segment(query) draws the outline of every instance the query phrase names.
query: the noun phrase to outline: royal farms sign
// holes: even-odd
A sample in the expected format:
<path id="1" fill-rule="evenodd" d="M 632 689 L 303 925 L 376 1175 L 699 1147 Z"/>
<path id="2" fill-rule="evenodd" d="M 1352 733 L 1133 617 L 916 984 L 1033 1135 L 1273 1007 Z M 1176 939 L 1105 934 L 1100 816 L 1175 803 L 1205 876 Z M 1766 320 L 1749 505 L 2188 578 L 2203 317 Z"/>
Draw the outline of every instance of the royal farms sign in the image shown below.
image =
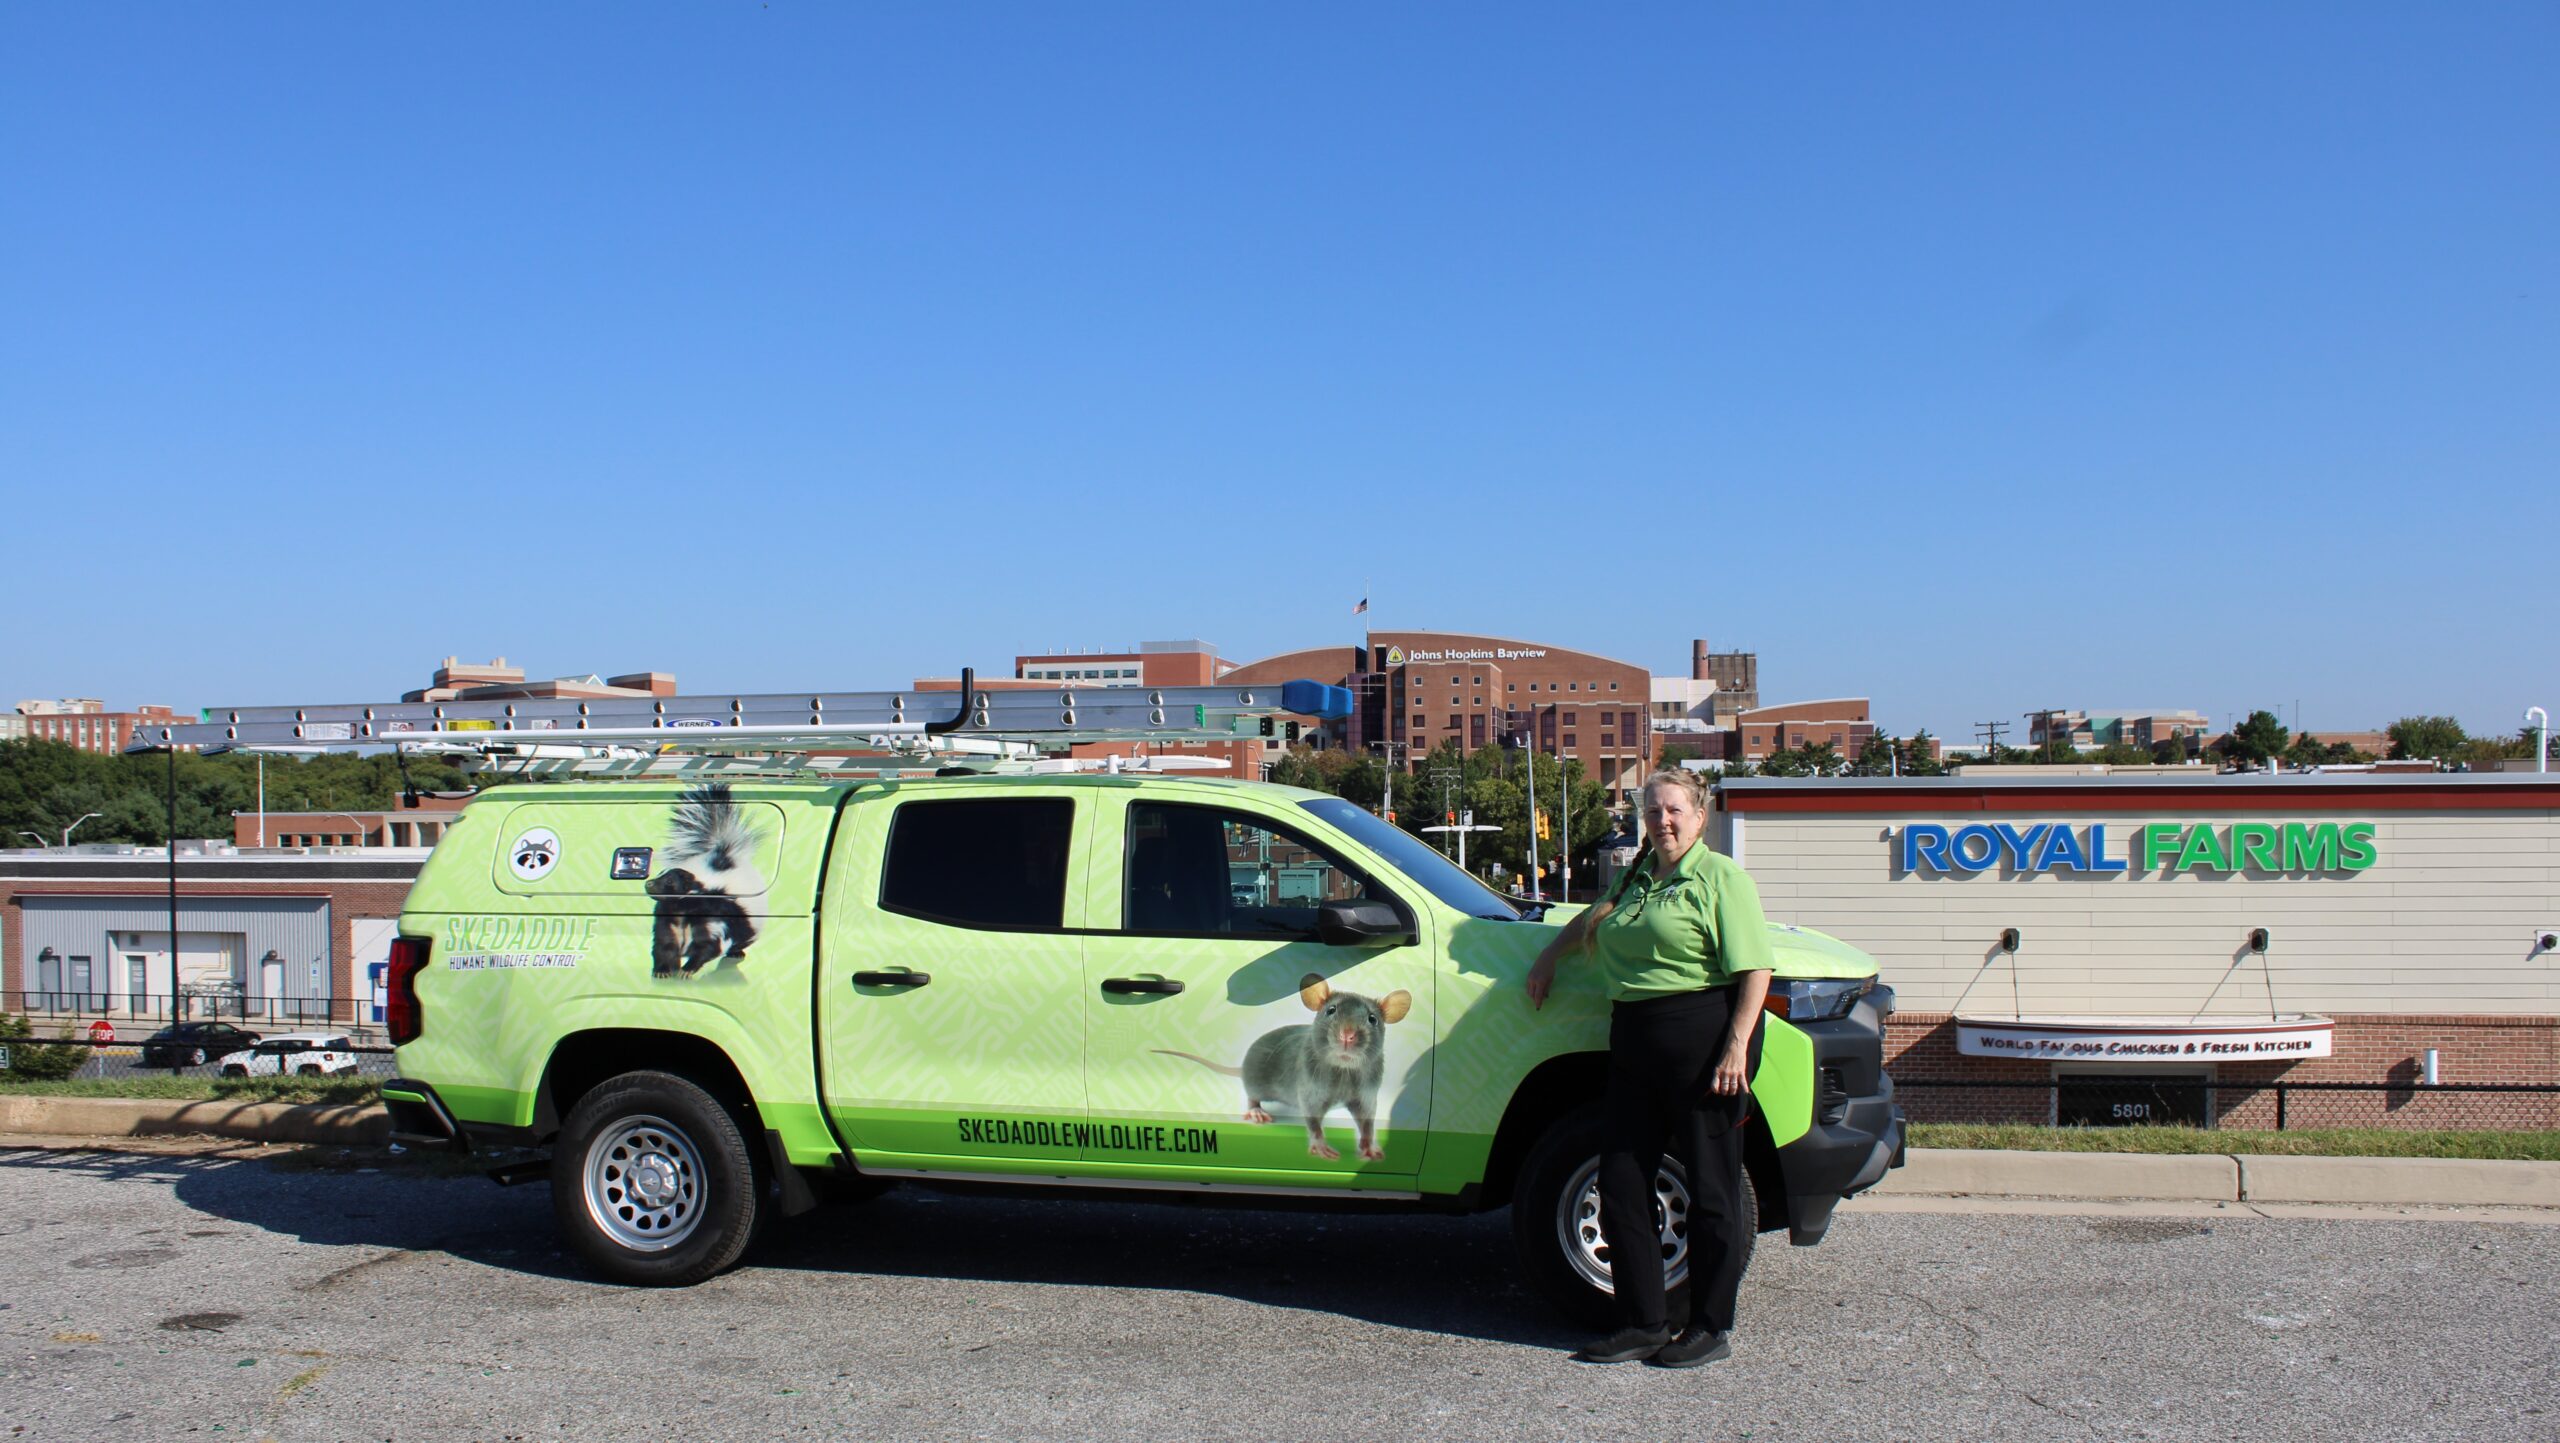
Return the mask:
<path id="1" fill-rule="evenodd" d="M 1900 874 L 2007 872 L 2013 874 L 2071 871 L 2094 874 L 2209 872 L 2240 872 L 2321 874 L 2364 871 L 2376 862 L 2375 822 L 2243 822 L 2212 824 L 2158 823 L 2132 825 L 2110 824 L 2057 822 L 2025 824 L 1906 824 L 1893 839 Z"/>

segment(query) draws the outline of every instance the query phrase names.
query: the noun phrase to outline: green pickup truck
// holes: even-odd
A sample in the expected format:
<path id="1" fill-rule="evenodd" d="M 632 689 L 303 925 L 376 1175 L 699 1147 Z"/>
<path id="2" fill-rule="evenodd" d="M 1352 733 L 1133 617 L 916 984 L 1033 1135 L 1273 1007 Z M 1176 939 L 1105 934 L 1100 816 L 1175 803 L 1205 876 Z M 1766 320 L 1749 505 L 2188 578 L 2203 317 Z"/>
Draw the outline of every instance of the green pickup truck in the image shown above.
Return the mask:
<path id="1" fill-rule="evenodd" d="M 1510 1206 L 1527 1275 L 1565 1310 L 1588 1318 L 1605 1309 L 1609 1275 L 1594 1186 L 1607 1009 L 1595 967 L 1568 967 L 1543 1011 L 1527 1003 L 1521 978 L 1565 911 L 1498 895 L 1409 834 L 1335 797 L 1272 785 L 1147 775 L 974 776 L 906 780 L 506 786 L 475 798 L 426 863 L 404 910 L 387 981 L 399 1077 L 383 1089 L 399 1139 L 448 1147 L 546 1145 L 558 1224 L 599 1273 L 624 1283 L 691 1284 L 731 1265 L 767 1218 L 809 1208 L 828 1184 L 1111 1191 L 1166 1200 L 1217 1195 L 1462 1214 Z M 1893 1004 L 1871 957 L 1822 934 L 1781 927 L 1747 1168 L 1760 1229 L 1818 1242 L 1836 1205 L 1900 1162 L 1902 1126 L 1881 1061 L 1881 1024 Z M 1665 1164 L 1662 1220 L 1675 1286 L 1685 1267 L 1685 1197 L 1675 1164 Z"/>

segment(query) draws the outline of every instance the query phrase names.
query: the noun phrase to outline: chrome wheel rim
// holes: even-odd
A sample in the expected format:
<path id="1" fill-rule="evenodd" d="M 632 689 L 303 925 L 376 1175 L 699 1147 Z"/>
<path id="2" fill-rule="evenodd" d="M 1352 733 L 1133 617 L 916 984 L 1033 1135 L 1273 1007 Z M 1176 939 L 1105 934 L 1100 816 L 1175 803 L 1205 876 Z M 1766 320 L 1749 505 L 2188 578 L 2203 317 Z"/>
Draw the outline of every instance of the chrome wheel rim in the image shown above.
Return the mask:
<path id="1" fill-rule="evenodd" d="M 1598 1179 L 1600 1164 L 1596 1157 L 1585 1162 L 1568 1181 L 1560 1196 L 1557 1214 L 1558 1239 L 1569 1265 L 1585 1283 L 1601 1292 L 1615 1294 L 1608 1247 L 1600 1227 Z M 1655 1214 L 1667 1288 L 1676 1287 L 1686 1281 L 1688 1257 L 1689 1196 L 1683 1183 L 1666 1167 L 1655 1174 Z"/>
<path id="2" fill-rule="evenodd" d="M 654 1115 L 625 1118 L 590 1143 L 584 1169 L 584 1195 L 589 1214 L 601 1231 L 618 1246 L 638 1252 L 658 1252 L 679 1245 L 699 1226 L 703 1210 L 703 1170 L 698 1152 L 684 1132 Z"/>

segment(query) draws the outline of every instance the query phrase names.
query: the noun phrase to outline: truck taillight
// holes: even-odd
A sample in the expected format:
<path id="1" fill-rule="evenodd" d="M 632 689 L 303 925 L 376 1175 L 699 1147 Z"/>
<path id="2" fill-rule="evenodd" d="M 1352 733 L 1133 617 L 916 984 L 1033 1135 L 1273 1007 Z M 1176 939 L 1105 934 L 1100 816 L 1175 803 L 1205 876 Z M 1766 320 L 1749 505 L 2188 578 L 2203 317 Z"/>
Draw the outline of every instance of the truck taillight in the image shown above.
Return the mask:
<path id="1" fill-rule="evenodd" d="M 385 1021 L 390 1040 L 396 1046 L 416 1040 L 423 1030 L 423 1008 L 416 991 L 416 976 L 428 963 L 431 944 L 429 939 L 405 935 L 394 937 L 389 951 L 386 984 Z"/>

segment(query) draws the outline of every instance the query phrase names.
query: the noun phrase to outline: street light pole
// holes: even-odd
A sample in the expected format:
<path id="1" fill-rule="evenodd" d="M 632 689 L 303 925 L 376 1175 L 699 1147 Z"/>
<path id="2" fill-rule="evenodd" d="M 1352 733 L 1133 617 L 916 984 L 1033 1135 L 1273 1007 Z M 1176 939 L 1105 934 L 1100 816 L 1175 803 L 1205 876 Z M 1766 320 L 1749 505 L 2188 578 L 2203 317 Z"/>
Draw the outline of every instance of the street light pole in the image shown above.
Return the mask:
<path id="1" fill-rule="evenodd" d="M 1528 787 L 1528 816 L 1527 835 L 1529 850 L 1530 896 L 1532 901 L 1543 901 L 1542 895 L 1537 832 L 1538 811 L 1535 801 L 1535 763 L 1538 754 L 1534 746 L 1535 726 L 1533 717 L 1531 734 L 1532 742 L 1525 756 Z"/>
<path id="2" fill-rule="evenodd" d="M 73 831 L 86 821 L 102 815 L 101 813 L 92 812 L 84 815 L 64 829 L 62 837 L 62 845 L 66 850 L 70 845 L 70 838 Z"/>

